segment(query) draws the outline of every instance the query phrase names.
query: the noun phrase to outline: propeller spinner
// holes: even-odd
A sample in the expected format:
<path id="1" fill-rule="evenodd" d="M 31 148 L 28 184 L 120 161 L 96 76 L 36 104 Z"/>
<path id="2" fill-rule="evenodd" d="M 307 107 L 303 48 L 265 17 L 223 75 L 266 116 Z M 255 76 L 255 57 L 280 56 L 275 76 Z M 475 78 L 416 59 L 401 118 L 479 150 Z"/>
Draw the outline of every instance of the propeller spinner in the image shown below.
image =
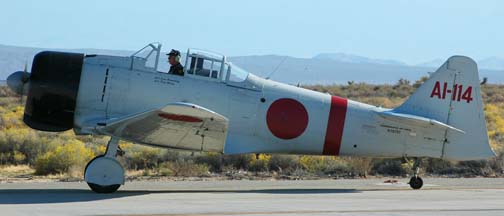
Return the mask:
<path id="1" fill-rule="evenodd" d="M 15 72 L 8 76 L 7 80 L 7 84 L 12 91 L 20 95 L 26 95 L 27 93 L 27 89 L 28 89 L 26 85 L 29 83 L 30 78 L 30 74 L 27 70 L 27 66 L 25 63 L 25 66 L 24 71 L 19 71 Z"/>

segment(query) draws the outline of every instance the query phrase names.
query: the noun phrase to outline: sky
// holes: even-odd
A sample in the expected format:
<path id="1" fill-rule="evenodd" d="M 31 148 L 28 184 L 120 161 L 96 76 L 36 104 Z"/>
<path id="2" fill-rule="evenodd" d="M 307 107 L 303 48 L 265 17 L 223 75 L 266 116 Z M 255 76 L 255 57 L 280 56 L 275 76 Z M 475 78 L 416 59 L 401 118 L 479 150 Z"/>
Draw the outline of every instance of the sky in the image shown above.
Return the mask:
<path id="1" fill-rule="evenodd" d="M 478 59 L 495 56 L 504 58 L 504 1 L 481 0 L 477 1 L 453 0 L 438 1 L 430 0 L 389 0 L 375 1 L 354 0 L 350 1 L 320 0 L 305 1 L 291 0 L 256 0 L 250 1 L 222 0 L 161 0 L 157 1 L 103 0 L 70 1 L 66 0 L 3 0 L 0 4 L 0 44 L 8 45 L 49 48 L 87 48 L 136 50 L 148 43 L 156 41 L 163 43 L 163 50 L 197 48 L 215 51 L 230 56 L 274 54 L 306 58 L 325 52 L 339 52 L 375 58 L 400 60 L 409 64 L 415 64 L 439 58 L 444 59 L 452 55 L 465 55 Z"/>

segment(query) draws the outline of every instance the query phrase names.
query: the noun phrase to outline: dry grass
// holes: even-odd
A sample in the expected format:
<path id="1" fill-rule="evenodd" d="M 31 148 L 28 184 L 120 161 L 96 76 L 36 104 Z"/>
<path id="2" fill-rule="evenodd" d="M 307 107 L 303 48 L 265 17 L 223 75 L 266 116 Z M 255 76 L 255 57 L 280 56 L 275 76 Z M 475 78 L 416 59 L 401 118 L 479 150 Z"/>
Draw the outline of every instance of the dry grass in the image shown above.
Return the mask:
<path id="1" fill-rule="evenodd" d="M 131 177 L 137 177 L 144 176 L 145 170 L 126 170 L 126 176 Z"/>
<path id="2" fill-rule="evenodd" d="M 10 165 L 6 166 L 1 166 L 0 169 L 0 178 L 8 178 L 26 176 L 30 176 L 34 174 L 35 170 L 27 165 Z"/>
<path id="3" fill-rule="evenodd" d="M 83 169 L 70 169 L 68 173 L 52 174 L 48 175 L 40 176 L 35 175 L 35 169 L 34 169 L 27 165 L 9 165 L 7 166 L 0 166 L 0 181 L 8 180 L 11 181 L 16 179 L 21 181 L 26 179 L 37 180 L 35 179 L 44 180 L 63 180 L 74 181 L 83 179 Z"/>

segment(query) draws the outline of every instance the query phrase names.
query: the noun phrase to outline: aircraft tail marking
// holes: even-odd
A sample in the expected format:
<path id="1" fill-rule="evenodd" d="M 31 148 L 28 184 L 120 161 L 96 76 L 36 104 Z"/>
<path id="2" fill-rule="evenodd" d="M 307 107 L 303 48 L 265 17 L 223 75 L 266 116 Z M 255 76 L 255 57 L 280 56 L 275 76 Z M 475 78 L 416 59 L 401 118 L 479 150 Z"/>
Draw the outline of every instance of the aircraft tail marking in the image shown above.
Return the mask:
<path id="1" fill-rule="evenodd" d="M 494 153 L 490 147 L 485 122 L 485 118 L 483 110 L 483 102 L 480 92 L 480 85 L 477 64 L 471 59 L 464 56 L 454 56 L 449 59 L 434 73 L 407 99 L 405 103 L 393 110 L 394 115 L 408 116 L 410 120 L 418 122 L 420 118 L 432 119 L 436 126 L 444 126 L 440 128 L 444 133 L 444 140 L 441 154 L 441 158 L 456 160 L 467 160 L 482 159 L 494 156 Z M 412 115 L 419 117 L 412 118 Z"/>
<path id="2" fill-rule="evenodd" d="M 341 141 L 344 127 L 348 101 L 347 99 L 333 96 L 331 98 L 331 105 L 329 115 L 328 123 L 326 132 L 324 145 L 323 152 L 324 155 L 338 155 L 340 150 L 341 145 Z"/>

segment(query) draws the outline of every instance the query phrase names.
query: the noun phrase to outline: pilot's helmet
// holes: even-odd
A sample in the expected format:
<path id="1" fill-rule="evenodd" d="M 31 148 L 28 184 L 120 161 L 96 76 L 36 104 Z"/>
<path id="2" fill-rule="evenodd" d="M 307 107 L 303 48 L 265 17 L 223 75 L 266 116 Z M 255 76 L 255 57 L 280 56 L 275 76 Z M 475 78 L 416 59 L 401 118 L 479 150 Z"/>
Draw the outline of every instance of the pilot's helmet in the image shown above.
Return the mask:
<path id="1" fill-rule="evenodd" d="M 179 61 L 181 56 L 180 51 L 173 49 L 167 54 L 165 55 L 172 57 L 170 56 L 174 56 L 176 57 L 176 61 Z"/>
<path id="2" fill-rule="evenodd" d="M 180 54 L 181 56 L 180 51 L 173 49 L 167 54 L 165 55 L 172 56 L 180 56 Z"/>

